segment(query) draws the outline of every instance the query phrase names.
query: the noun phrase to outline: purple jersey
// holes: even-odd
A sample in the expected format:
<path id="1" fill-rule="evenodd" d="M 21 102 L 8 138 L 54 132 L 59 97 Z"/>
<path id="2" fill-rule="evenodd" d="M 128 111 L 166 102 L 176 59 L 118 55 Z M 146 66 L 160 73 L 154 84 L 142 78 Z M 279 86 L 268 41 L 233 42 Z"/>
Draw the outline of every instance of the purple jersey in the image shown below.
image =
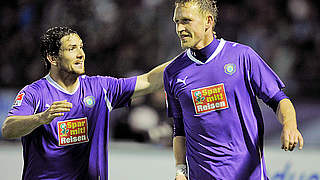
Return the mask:
<path id="1" fill-rule="evenodd" d="M 53 102 L 58 101 L 66 100 L 73 105 L 70 112 L 64 113 L 64 116 L 55 118 L 50 124 L 40 126 L 29 134 L 22 138 L 24 160 L 23 179 L 30 180 L 38 179 L 67 180 L 86 179 L 101 180 L 108 179 L 108 151 L 109 115 L 111 110 L 128 105 L 135 88 L 136 77 L 119 79 L 108 77 L 97 76 L 89 77 L 84 75 L 79 77 L 79 85 L 73 93 L 67 92 L 47 75 L 47 76 L 22 89 L 19 93 L 13 106 L 8 115 L 10 116 L 31 115 L 45 111 Z"/>
<path id="2" fill-rule="evenodd" d="M 189 170 L 189 176 L 190 180 L 225 179 L 250 179 L 254 180 L 267 179 L 263 154 L 263 133 L 264 129 L 262 115 L 256 99 L 257 97 L 267 102 L 285 86 L 278 77 L 256 53 L 250 48 L 240 44 L 227 41 L 214 39 L 212 43 L 207 47 L 212 48 L 211 53 L 205 62 L 198 60 L 189 49 L 181 54 L 165 69 L 164 76 L 164 83 L 167 96 L 168 114 L 177 121 L 181 121 L 182 126 L 175 126 L 175 131 L 184 131 L 186 138 L 186 153 Z"/>

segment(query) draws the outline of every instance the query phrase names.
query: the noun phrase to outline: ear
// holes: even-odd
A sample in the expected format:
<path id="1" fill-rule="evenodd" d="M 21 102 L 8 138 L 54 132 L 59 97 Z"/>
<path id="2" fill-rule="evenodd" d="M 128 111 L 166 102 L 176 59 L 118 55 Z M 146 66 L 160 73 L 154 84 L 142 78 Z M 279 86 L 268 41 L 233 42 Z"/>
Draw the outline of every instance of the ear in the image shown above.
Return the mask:
<path id="1" fill-rule="evenodd" d="M 47 55 L 47 59 L 50 63 L 52 66 L 56 66 L 57 64 L 57 58 L 53 56 L 49 55 Z"/>
<path id="2" fill-rule="evenodd" d="M 215 22 L 214 21 L 214 17 L 210 14 L 208 13 L 206 17 L 206 21 L 205 28 L 206 26 L 206 31 L 211 29 L 212 31 L 212 27 L 213 27 Z"/>

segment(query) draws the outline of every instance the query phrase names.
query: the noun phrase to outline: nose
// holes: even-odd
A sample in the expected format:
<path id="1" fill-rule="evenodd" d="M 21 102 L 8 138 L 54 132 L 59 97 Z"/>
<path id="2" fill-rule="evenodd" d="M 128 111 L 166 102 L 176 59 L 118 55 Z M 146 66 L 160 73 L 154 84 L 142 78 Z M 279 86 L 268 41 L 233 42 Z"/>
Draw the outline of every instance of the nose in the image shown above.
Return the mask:
<path id="1" fill-rule="evenodd" d="M 185 26 L 182 24 L 181 23 L 177 23 L 176 26 L 176 30 L 178 34 L 184 31 L 185 30 Z"/>
<path id="2" fill-rule="evenodd" d="M 84 50 L 82 48 L 78 48 L 77 54 L 77 58 L 80 59 L 84 59 L 85 55 Z"/>

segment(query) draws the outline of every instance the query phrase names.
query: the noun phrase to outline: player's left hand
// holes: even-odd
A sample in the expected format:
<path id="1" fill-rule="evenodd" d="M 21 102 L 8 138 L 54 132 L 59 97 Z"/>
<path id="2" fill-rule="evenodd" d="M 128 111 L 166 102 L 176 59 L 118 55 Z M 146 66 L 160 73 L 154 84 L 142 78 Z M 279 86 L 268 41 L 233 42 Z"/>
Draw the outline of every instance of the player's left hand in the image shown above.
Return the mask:
<path id="1" fill-rule="evenodd" d="M 303 147 L 304 141 L 303 143 L 303 138 L 301 134 L 298 129 L 295 126 L 285 125 L 284 124 L 281 135 L 281 139 L 282 147 L 280 147 L 286 151 L 288 150 L 291 151 L 299 144 L 299 149 L 301 150 Z"/>

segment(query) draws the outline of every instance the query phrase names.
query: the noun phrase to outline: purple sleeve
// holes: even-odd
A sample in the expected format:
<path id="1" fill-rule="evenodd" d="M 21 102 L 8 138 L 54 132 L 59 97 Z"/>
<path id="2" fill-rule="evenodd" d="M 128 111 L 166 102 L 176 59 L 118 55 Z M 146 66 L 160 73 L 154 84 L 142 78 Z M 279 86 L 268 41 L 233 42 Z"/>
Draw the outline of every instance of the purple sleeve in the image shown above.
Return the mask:
<path id="1" fill-rule="evenodd" d="M 174 121 L 173 134 L 175 136 L 185 136 L 184 126 L 183 121 L 182 114 L 182 110 L 179 102 L 175 97 L 173 92 L 170 87 L 171 82 L 169 80 L 166 71 L 164 73 L 164 86 L 166 97 L 167 113 L 169 117 L 173 117 Z"/>
<path id="2" fill-rule="evenodd" d="M 166 97 L 167 113 L 169 117 L 178 118 L 182 118 L 182 110 L 179 102 L 175 97 L 173 91 L 170 87 L 172 81 L 170 81 L 166 72 L 165 70 L 164 75 L 164 86 Z"/>
<path id="3" fill-rule="evenodd" d="M 185 134 L 183 120 L 182 118 L 174 118 L 173 134 L 174 138 L 176 136 L 185 136 Z"/>
<path id="4" fill-rule="evenodd" d="M 113 109 L 120 108 L 120 107 L 129 106 L 129 105 L 131 101 L 131 96 L 133 95 L 135 88 L 137 77 L 135 76 L 136 77 L 126 78 L 122 78 L 102 77 L 100 80 L 101 85 L 104 90 L 107 97 L 110 102 Z"/>
<path id="5" fill-rule="evenodd" d="M 23 116 L 30 115 L 34 114 L 34 113 L 36 106 L 36 102 L 35 97 L 36 93 L 33 93 L 32 89 L 28 86 L 27 86 L 21 90 L 17 95 L 12 106 L 10 112 L 9 110 L 8 116 Z"/>
<path id="6" fill-rule="evenodd" d="M 280 91 L 273 96 L 270 100 L 266 102 L 267 105 L 272 108 L 275 113 L 277 110 L 277 109 L 279 102 L 283 99 L 287 99 L 285 98 L 289 99 L 287 95 L 281 90 L 282 91 Z"/>
<path id="7" fill-rule="evenodd" d="M 252 88 L 256 96 L 261 99 L 266 103 L 285 87 L 284 83 L 281 80 L 264 61 L 259 56 L 259 55 L 250 48 L 248 48 L 245 55 L 246 60 L 247 64 L 247 71 L 249 80 Z"/>

